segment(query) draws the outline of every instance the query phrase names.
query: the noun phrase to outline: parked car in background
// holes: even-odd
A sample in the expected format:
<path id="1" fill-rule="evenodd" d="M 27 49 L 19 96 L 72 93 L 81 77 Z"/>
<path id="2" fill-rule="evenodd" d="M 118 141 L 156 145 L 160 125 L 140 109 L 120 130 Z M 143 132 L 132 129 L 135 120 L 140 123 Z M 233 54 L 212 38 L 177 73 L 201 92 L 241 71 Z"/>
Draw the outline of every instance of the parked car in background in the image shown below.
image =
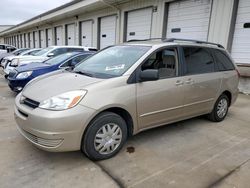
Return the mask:
<path id="1" fill-rule="evenodd" d="M 60 55 L 64 53 L 73 52 L 77 52 L 92 51 L 96 51 L 96 49 L 92 47 L 73 46 L 53 46 L 42 49 L 38 54 L 37 52 L 36 56 L 27 56 L 13 60 L 11 65 L 16 67 L 21 65 L 26 64 L 33 62 L 42 62 L 50 58 Z"/>
<path id="2" fill-rule="evenodd" d="M 2 65 L 2 63 L 3 58 L 4 58 L 8 56 L 14 56 L 12 55 L 16 56 L 25 51 L 29 49 L 27 48 L 20 48 L 22 49 L 18 49 L 12 52 L 8 53 L 7 52 L 5 53 L 0 54 L 0 64 L 1 62 L 0 66 L 4 67 Z"/>
<path id="3" fill-rule="evenodd" d="M 229 108 L 236 100 L 238 93 L 239 74 L 233 61 L 228 53 L 221 45 L 199 41 L 194 41 L 178 39 L 171 40 L 137 41 L 109 47 L 92 56 L 76 66 L 73 72 L 59 72 L 50 76 L 41 76 L 28 83 L 22 92 L 15 99 L 15 118 L 19 130 L 24 137 L 38 147 L 48 151 L 71 151 L 81 149 L 90 159 L 97 160 L 110 158 L 119 152 L 129 136 L 133 135 L 147 129 L 206 114 L 210 120 L 217 122 L 222 121 L 226 116 Z"/>
<path id="4" fill-rule="evenodd" d="M 71 52 L 63 54 L 47 60 L 41 63 L 32 63 L 18 67 L 10 73 L 8 77 L 9 85 L 9 86 L 11 90 L 16 92 L 20 92 L 29 81 L 41 75 L 54 71 L 61 69 L 73 69 L 76 64 L 77 64 L 94 53 L 95 52 L 88 51 L 90 52 Z"/>
<path id="5" fill-rule="evenodd" d="M 34 49 L 29 49 L 23 52 L 18 55 L 14 56 L 8 56 L 3 59 L 1 63 L 1 64 L 4 68 L 5 77 L 7 77 L 10 71 L 14 69 L 16 67 L 12 65 L 14 60 L 22 58 L 28 56 L 36 56 L 37 53 L 41 51 L 41 49 L 40 48 L 36 48 Z"/>
<path id="6" fill-rule="evenodd" d="M 4 53 L 8 53 L 13 51 L 16 50 L 16 47 L 12 46 L 13 45 L 4 44 L 0 44 L 0 54 Z"/>

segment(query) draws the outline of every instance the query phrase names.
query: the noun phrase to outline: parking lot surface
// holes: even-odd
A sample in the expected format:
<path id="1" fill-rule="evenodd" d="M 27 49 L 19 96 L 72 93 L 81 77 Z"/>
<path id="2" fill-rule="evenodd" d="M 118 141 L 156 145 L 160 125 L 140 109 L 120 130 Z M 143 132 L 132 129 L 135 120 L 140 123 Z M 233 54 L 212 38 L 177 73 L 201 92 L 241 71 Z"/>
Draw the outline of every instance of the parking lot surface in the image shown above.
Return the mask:
<path id="1" fill-rule="evenodd" d="M 55 153 L 51 153 L 40 150 L 35 147 L 23 138 L 16 129 L 16 125 L 13 116 L 13 107 L 15 94 L 9 90 L 7 83 L 0 71 L 0 187 L 106 187 L 110 188 L 115 187 L 140 187 L 144 188 L 159 187 L 183 187 L 187 188 L 202 187 L 249 187 L 250 159 L 250 97 L 246 95 L 240 95 L 237 101 L 230 109 L 227 117 L 222 123 L 214 123 L 209 121 L 202 117 L 192 119 L 161 127 L 143 132 L 129 139 L 122 151 L 115 157 L 106 161 L 93 162 L 86 158 L 81 152 Z"/>

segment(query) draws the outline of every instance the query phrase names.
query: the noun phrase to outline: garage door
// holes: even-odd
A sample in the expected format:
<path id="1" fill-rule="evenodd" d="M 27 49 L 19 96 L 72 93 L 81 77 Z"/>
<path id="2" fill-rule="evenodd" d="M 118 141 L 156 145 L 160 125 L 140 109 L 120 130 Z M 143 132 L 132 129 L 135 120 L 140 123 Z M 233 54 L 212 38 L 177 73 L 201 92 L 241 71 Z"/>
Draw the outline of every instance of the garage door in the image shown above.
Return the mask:
<path id="1" fill-rule="evenodd" d="M 152 14 L 152 8 L 148 8 L 146 9 L 142 9 L 128 12 L 127 15 L 127 23 L 126 40 L 139 39 L 146 39 L 151 38 L 151 32 Z"/>
<path id="2" fill-rule="evenodd" d="M 52 29 L 46 29 L 46 46 L 52 46 Z"/>
<path id="3" fill-rule="evenodd" d="M 30 45 L 29 43 L 30 48 L 34 48 L 34 39 L 33 41 L 34 37 L 34 36 L 32 32 L 29 33 L 29 37 Z"/>
<path id="4" fill-rule="evenodd" d="M 75 35 L 76 37 L 75 32 L 75 24 L 69 24 L 67 25 L 66 26 L 66 44 L 69 45 L 75 45 Z"/>
<path id="5" fill-rule="evenodd" d="M 116 23 L 117 17 L 115 16 L 108 16 L 100 19 L 100 37 L 99 35 L 100 41 L 100 49 L 104 48 L 110 45 L 114 45 L 116 41 Z"/>
<path id="6" fill-rule="evenodd" d="M 231 53 L 236 63 L 241 64 L 250 64 L 250 38 L 249 40 L 250 34 L 250 1 L 248 0 L 240 0 L 239 3 L 237 16 L 233 40 L 232 48 Z"/>
<path id="7" fill-rule="evenodd" d="M 58 27 L 56 27 L 55 30 L 55 40 L 56 38 L 55 43 L 55 44 L 59 46 L 62 45 L 62 27 L 60 26 Z"/>
<path id="8" fill-rule="evenodd" d="M 39 46 L 42 48 L 45 48 L 46 47 L 46 43 L 44 30 L 40 30 L 39 32 L 39 36 L 40 44 Z"/>
<path id="9" fill-rule="evenodd" d="M 23 48 L 23 40 L 22 42 L 23 38 L 21 33 L 19 36 L 19 47 L 22 48 Z"/>
<path id="10" fill-rule="evenodd" d="M 39 46 L 39 36 L 37 31 L 35 31 L 34 34 L 34 42 L 35 46 L 33 47 L 38 48 Z"/>
<path id="11" fill-rule="evenodd" d="M 183 1 L 179 1 L 175 2 L 169 4 L 168 16 L 167 25 L 167 29 L 166 27 L 167 32 L 166 34 L 167 38 L 181 38 L 201 40 L 207 41 L 208 36 L 209 20 L 210 17 L 212 0 L 187 0 Z"/>
<path id="12" fill-rule="evenodd" d="M 93 26 L 92 21 L 83 21 L 85 22 L 81 22 L 81 36 L 80 34 L 81 40 L 81 45 L 84 46 L 90 46 L 88 47 L 92 46 L 93 34 Z"/>
<path id="13" fill-rule="evenodd" d="M 29 48 L 29 43 L 28 34 L 26 32 L 25 37 L 26 48 Z"/>

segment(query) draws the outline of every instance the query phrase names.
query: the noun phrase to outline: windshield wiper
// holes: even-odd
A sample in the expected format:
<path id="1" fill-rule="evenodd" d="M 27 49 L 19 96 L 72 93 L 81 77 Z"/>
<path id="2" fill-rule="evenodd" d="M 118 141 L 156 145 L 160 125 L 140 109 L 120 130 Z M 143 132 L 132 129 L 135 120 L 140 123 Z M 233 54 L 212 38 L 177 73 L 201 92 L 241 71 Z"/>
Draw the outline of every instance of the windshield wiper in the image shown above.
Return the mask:
<path id="1" fill-rule="evenodd" d="M 74 71 L 75 73 L 87 76 L 92 77 L 93 77 L 93 74 L 87 72 L 81 71 L 77 70 L 79 71 Z"/>

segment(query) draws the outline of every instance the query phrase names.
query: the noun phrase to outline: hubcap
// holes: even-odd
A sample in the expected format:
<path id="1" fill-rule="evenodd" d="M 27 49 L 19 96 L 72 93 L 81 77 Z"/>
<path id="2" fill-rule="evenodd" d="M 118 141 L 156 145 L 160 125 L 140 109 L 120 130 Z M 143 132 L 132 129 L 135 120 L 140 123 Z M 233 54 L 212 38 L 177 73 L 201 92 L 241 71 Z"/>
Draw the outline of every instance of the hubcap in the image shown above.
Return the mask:
<path id="1" fill-rule="evenodd" d="M 228 106 L 227 100 L 223 98 L 223 99 L 220 100 L 217 107 L 217 115 L 221 118 L 222 118 L 226 115 Z"/>
<path id="2" fill-rule="evenodd" d="M 122 138 L 122 132 L 120 128 L 117 124 L 111 123 L 103 125 L 98 131 L 97 131 L 94 142 L 95 148 L 100 154 L 109 154 L 116 150 L 119 146 L 121 142 Z"/>

